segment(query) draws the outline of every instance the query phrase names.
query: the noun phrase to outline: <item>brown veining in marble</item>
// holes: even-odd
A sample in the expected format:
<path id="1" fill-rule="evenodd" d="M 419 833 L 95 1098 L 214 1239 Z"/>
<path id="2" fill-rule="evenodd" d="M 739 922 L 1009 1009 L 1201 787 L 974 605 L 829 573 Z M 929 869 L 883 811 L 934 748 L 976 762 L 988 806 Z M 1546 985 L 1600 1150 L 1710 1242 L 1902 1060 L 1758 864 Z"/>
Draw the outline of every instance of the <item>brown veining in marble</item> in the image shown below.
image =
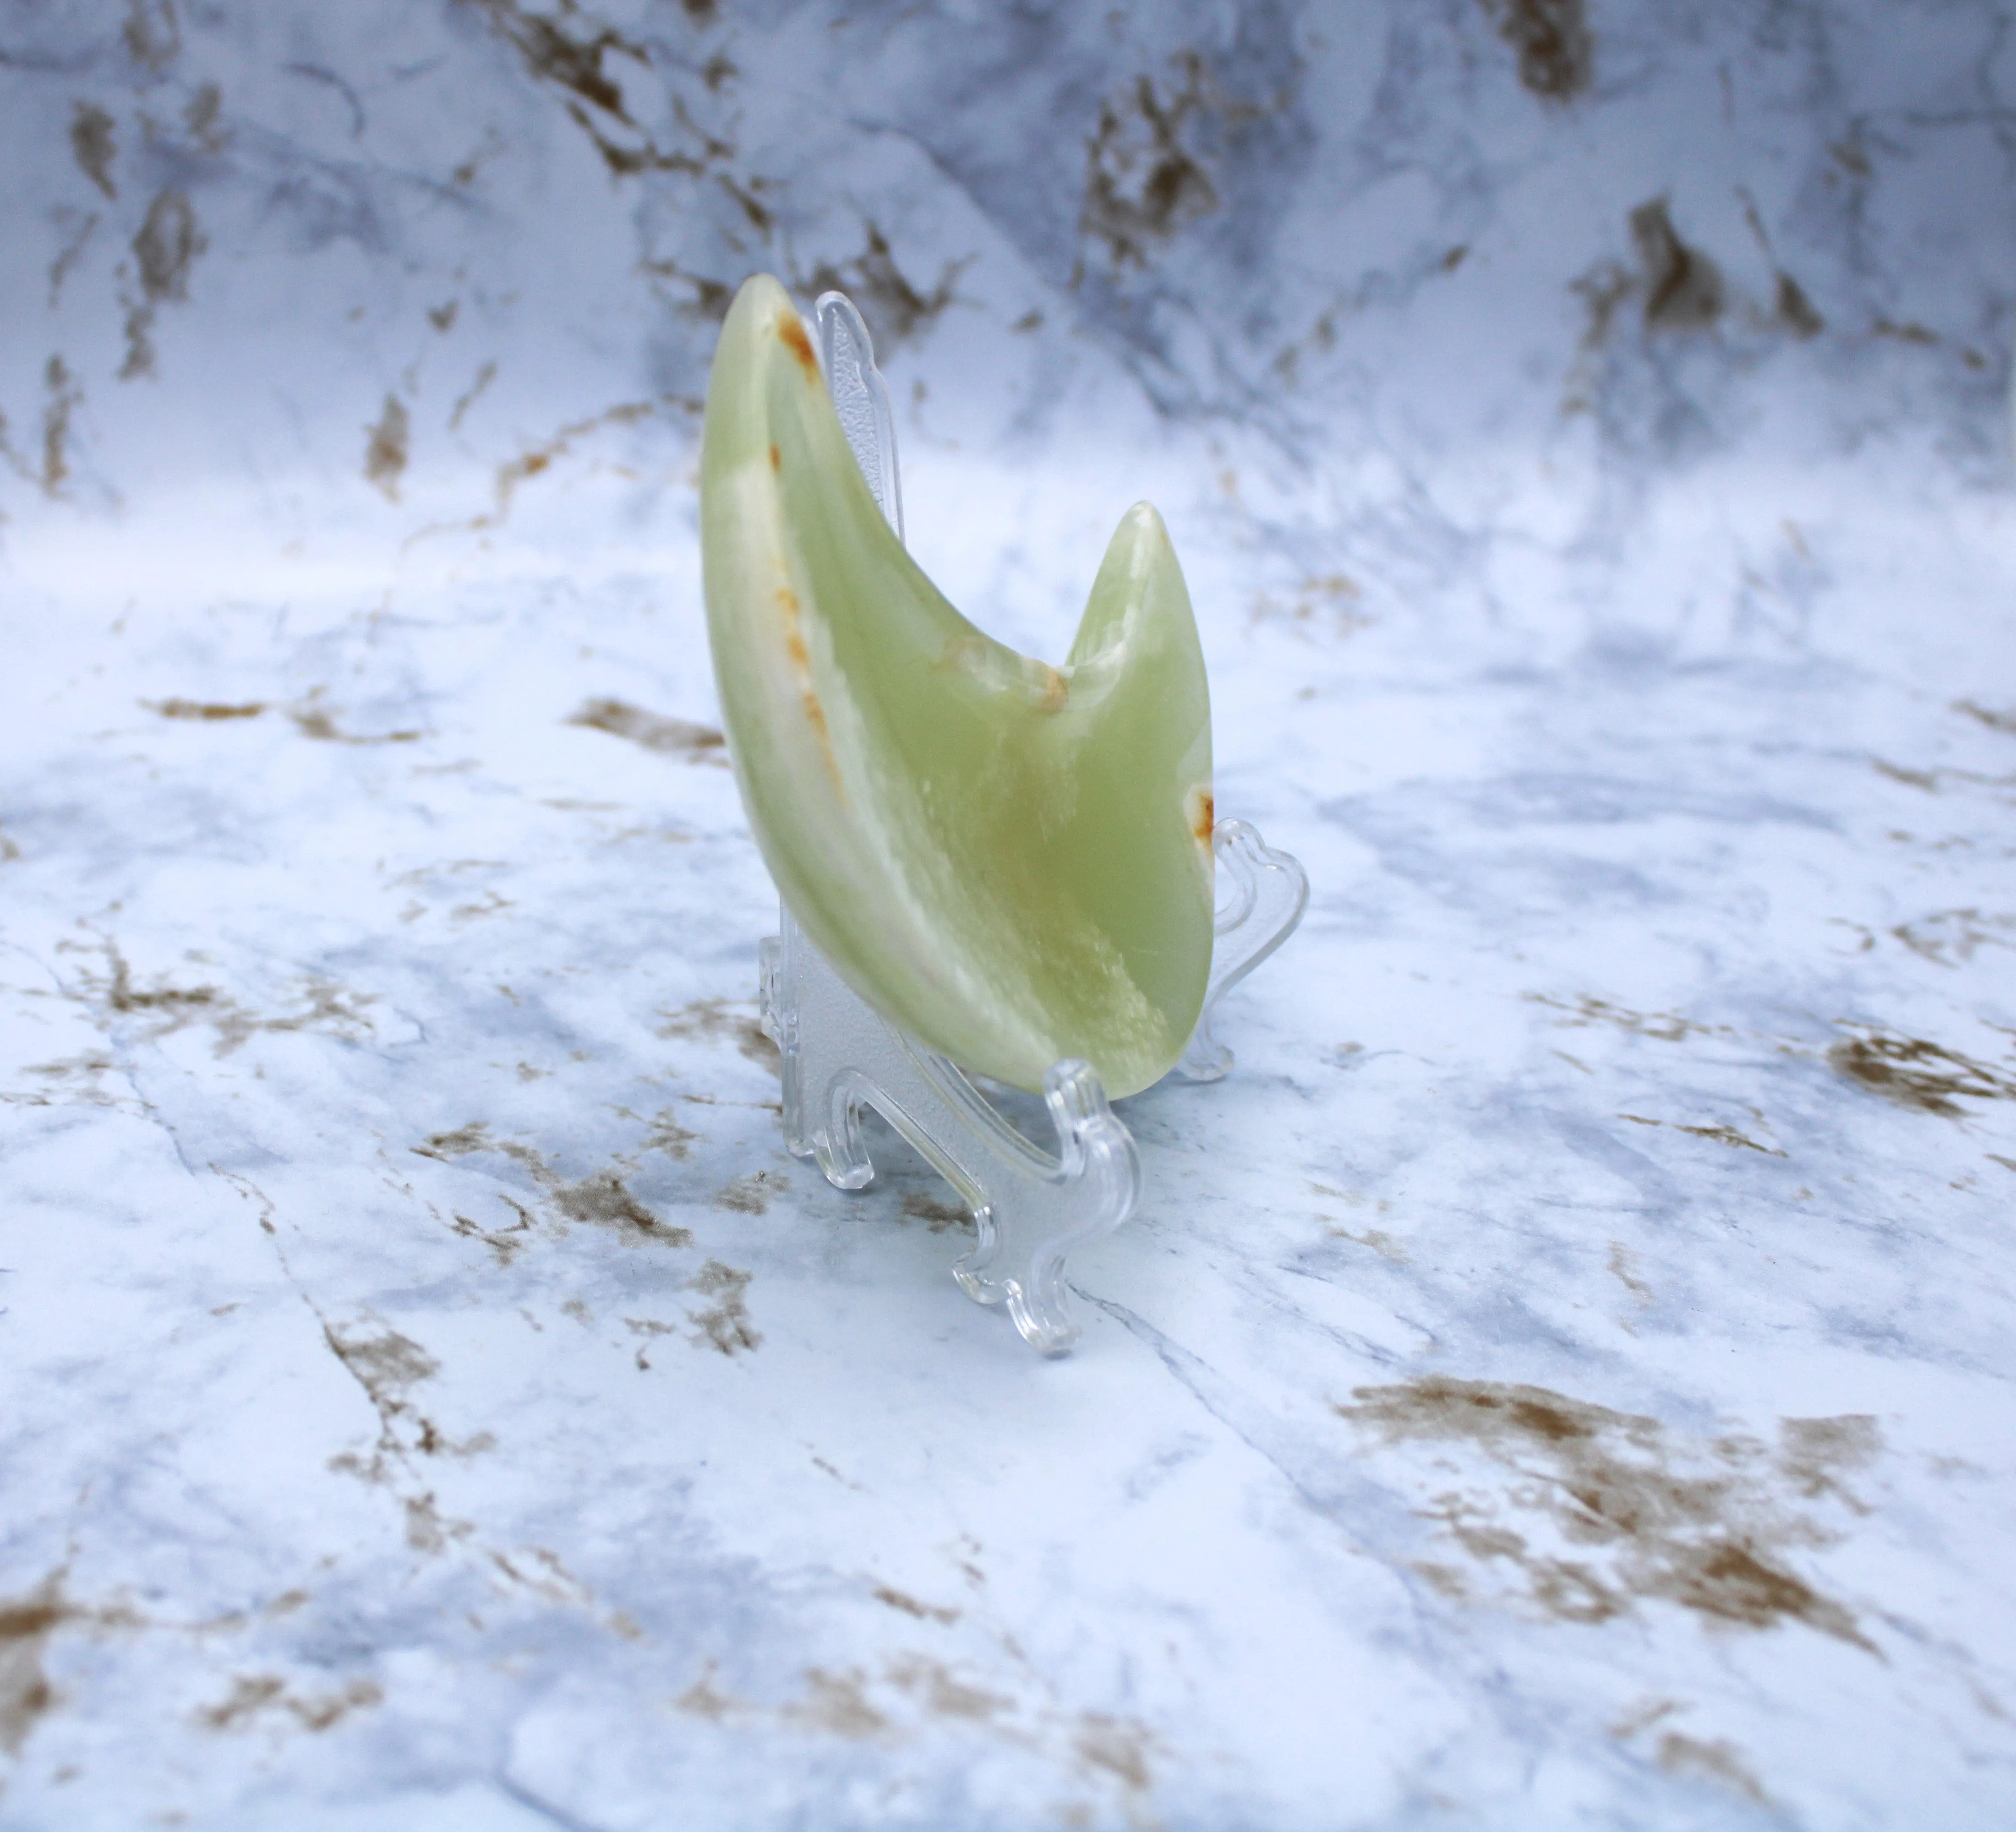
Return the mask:
<path id="1" fill-rule="evenodd" d="M 577 441 L 603 428 L 635 424 L 657 413 L 660 402 L 643 401 L 620 403 L 599 413 L 563 426 L 545 442 L 499 466 L 495 476 L 495 509 L 466 524 L 473 531 L 494 527 L 507 517 L 517 490 L 526 482 L 545 473 L 557 460 L 568 455 Z"/>
<path id="2" fill-rule="evenodd" d="M 1769 1805 L 1769 1798 L 1737 1746 L 1726 1739 L 1698 1739 L 1672 1730 L 1662 1734 L 1657 1746 L 1657 1759 L 1662 1771 L 1676 1776 L 1706 1780 L 1728 1788 L 1756 1805 Z"/>
<path id="3" fill-rule="evenodd" d="M 169 719 L 214 722 L 246 719 L 257 717 L 267 710 L 266 702 L 214 702 L 171 697 L 164 701 L 140 701 L 144 707 Z"/>
<path id="4" fill-rule="evenodd" d="M 410 450 L 410 418 L 405 405 L 394 394 L 387 394 L 378 422 L 366 429 L 368 436 L 364 465 L 364 477 L 395 503 L 399 500 L 399 482 L 409 462 Z"/>
<path id="5" fill-rule="evenodd" d="M 416 1154 L 445 1162 L 470 1154 L 496 1154 L 522 1164 L 560 1216 L 578 1223 L 611 1228 L 622 1239 L 682 1248 L 693 1244 L 689 1229 L 666 1224 L 631 1193 L 624 1172 L 630 1167 L 622 1161 L 571 1181 L 559 1174 L 537 1149 L 515 1140 L 493 1139 L 485 1122 L 479 1121 L 429 1137 L 423 1144 L 409 1148 Z"/>
<path id="6" fill-rule="evenodd" d="M 1973 718 L 1991 730 L 2007 735 L 2016 736 L 2016 711 L 2003 711 L 1985 707 L 1970 698 L 1953 702 L 1953 709 Z"/>
<path id="7" fill-rule="evenodd" d="M 1982 947 L 2016 948 L 2016 915 L 1985 913 L 1975 907 L 1939 911 L 1892 927 L 1888 934 L 1922 958 L 1946 967 L 1963 966 L 1971 962 Z"/>
<path id="8" fill-rule="evenodd" d="M 356 993 L 319 976 L 303 976 L 296 995 L 303 1009 L 274 1017 L 249 1012 L 221 987 L 210 984 L 178 985 L 154 977 L 153 984 L 139 985 L 117 945 L 103 940 L 97 944 L 110 968 L 104 976 L 87 970 L 80 975 L 85 995 L 106 1013 L 151 1020 L 141 1035 L 153 1042 L 197 1024 L 211 1025 L 216 1035 L 212 1053 L 219 1060 L 233 1054 L 256 1035 L 304 1033 L 330 1035 L 352 1040 L 369 1034 L 373 1024 L 365 1008 L 378 1002 L 376 995 Z"/>
<path id="9" fill-rule="evenodd" d="M 735 203 L 750 226 L 766 238 L 772 228 L 772 213 L 759 198 L 766 181 L 734 170 L 735 148 L 729 140 L 700 126 L 685 99 L 675 95 L 672 115 L 683 144 L 666 144 L 639 123 L 629 106 L 622 86 L 632 70 L 640 77 L 671 85 L 690 67 L 682 56 L 654 61 L 654 41 L 627 34 L 568 0 L 553 15 L 534 12 L 517 0 L 468 0 L 489 18 L 495 31 L 518 52 L 530 74 L 558 92 L 568 117 L 586 135 L 611 174 L 620 180 L 653 172 L 678 174 L 710 182 Z M 717 92 L 736 68 L 717 52 L 698 71 L 700 84 L 710 93 Z M 682 0 L 689 26 L 702 29 L 715 21 L 715 0 Z"/>
<path id="10" fill-rule="evenodd" d="M 931 1620 L 947 1625 L 958 1620 L 960 1612 L 953 1608 L 927 1604 L 893 1586 L 885 1584 L 876 1585 L 871 1593 L 877 1601 L 920 1621 Z"/>
<path id="11" fill-rule="evenodd" d="M 0 1602 L 0 1750 L 16 1755 L 38 1722 L 57 1703 L 57 1693 L 43 1670 L 42 1656 L 55 1630 L 78 1613 L 63 1597 L 60 1573 L 52 1573 L 27 1595 Z"/>
<path id="12" fill-rule="evenodd" d="M 906 1218 L 924 1221 L 933 1234 L 956 1228 L 972 1231 L 973 1225 L 970 1216 L 963 1204 L 945 1201 L 920 1191 L 910 1191 L 903 1195 L 899 1206 L 901 1213 Z"/>
<path id="13" fill-rule="evenodd" d="M 44 367 L 45 400 L 42 419 L 42 454 L 39 481 L 45 495 L 57 497 L 70 473 L 70 447 L 72 416 L 84 398 L 83 388 L 60 355 L 52 355 Z"/>
<path id="14" fill-rule="evenodd" d="M 2016 1077 L 1942 1046 L 1870 1027 L 1832 1045 L 1825 1053 L 1828 1065 L 1845 1078 L 1906 1109 L 1954 1118 L 1964 1117 L 1960 1100 L 1990 1100 L 2016 1098 Z"/>
<path id="15" fill-rule="evenodd" d="M 1566 1013 L 1568 1028 L 1600 1023 L 1632 1034 L 1665 1042 L 1678 1042 L 1693 1035 L 1733 1035 L 1726 1027 L 1707 1024 L 1673 1013 L 1641 1013 L 1584 994 L 1571 1000 L 1539 993 L 1523 994 L 1525 1000 Z"/>
<path id="16" fill-rule="evenodd" d="M 1080 236 L 1101 244 L 1113 268 L 1146 268 L 1152 250 L 1189 223 L 1219 208 L 1220 197 L 1206 169 L 1185 146 L 1186 127 L 1206 103 L 1202 61 L 1192 54 L 1178 60 L 1186 80 L 1168 95 L 1145 74 L 1118 98 L 1102 104 L 1088 150 L 1088 171 L 1080 218 Z"/>
<path id="17" fill-rule="evenodd" d="M 715 1301 L 692 1318 L 699 1333 L 696 1338 L 728 1357 L 759 1348 L 763 1338 L 750 1319 L 744 1295 L 753 1275 L 710 1258 L 690 1282 L 690 1288 L 701 1295 L 715 1298 Z"/>
<path id="18" fill-rule="evenodd" d="M 107 110 L 93 103 L 80 99 L 75 103 L 70 132 L 72 150 L 79 168 L 109 200 L 116 200 L 117 192 L 112 171 L 117 153 L 114 118 Z"/>
<path id="19" fill-rule="evenodd" d="M 265 1674 L 238 1676 L 225 1697 L 196 1711 L 196 1720 L 203 1728 L 222 1733 L 246 1729 L 269 1713 L 285 1713 L 304 1729 L 317 1733 L 327 1730 L 354 1711 L 382 1704 L 384 1694 L 378 1683 L 366 1679 L 352 1679 L 340 1692 L 293 1693 L 279 1675 Z"/>
<path id="20" fill-rule="evenodd" d="M 179 55 L 182 47 L 181 28 L 174 0 L 127 0 L 127 16 L 122 34 L 128 52 L 134 61 L 153 74 L 160 74 Z"/>
<path id="21" fill-rule="evenodd" d="M 157 358 L 150 336 L 157 307 L 164 303 L 186 301 L 189 269 L 207 244 L 188 196 L 171 187 L 156 195 L 131 245 L 141 287 L 141 297 L 130 306 L 124 326 L 128 350 L 118 375 L 124 380 L 153 374 Z"/>
<path id="22" fill-rule="evenodd" d="M 1587 26 L 1583 0 L 1483 0 L 1484 6 L 1505 42 L 1516 53 L 1520 81 L 1532 93 L 1549 101 L 1563 102 L 1582 92 L 1590 83 L 1593 66 L 1593 38 Z"/>
<path id="23" fill-rule="evenodd" d="M 1685 332 L 1707 328 L 1720 316 L 1723 308 L 1723 286 L 1719 270 L 1706 254 L 1684 243 L 1672 222 L 1667 200 L 1660 196 L 1639 206 L 1629 214 L 1629 228 L 1645 279 L 1644 322 L 1649 329 Z"/>
<path id="24" fill-rule="evenodd" d="M 744 1057 L 776 1072 L 781 1072 L 781 1061 L 776 1046 L 762 1030 L 750 1002 L 718 996 L 694 1002 L 664 1015 L 654 1034 L 662 1039 L 731 1039 Z"/>
<path id="25" fill-rule="evenodd" d="M 1399 1386 L 1359 1388 L 1339 1414 L 1388 1442 L 1467 1445 L 1483 1460 L 1481 1480 L 1436 1493 L 1425 1512 L 1474 1562 L 1469 1574 L 1438 1564 L 1430 1579 L 1446 1594 L 1471 1599 L 1480 1579 L 1489 1589 L 1509 1570 L 1523 1581 L 1525 1603 L 1555 1621 L 1591 1624 L 1626 1614 L 1646 1600 L 1672 1602 L 1718 1626 L 1766 1629 L 1793 1621 L 1874 1653 L 1850 1611 L 1791 1569 L 1786 1553 L 1836 1537 L 1792 1508 L 1784 1491 L 1805 1499 L 1835 1491 L 1842 1473 L 1869 1462 L 1881 1444 L 1873 1419 L 1785 1421 L 1776 1456 L 1755 1441 L 1730 1437 L 1694 1446 L 1676 1443 L 1657 1420 L 1622 1413 L 1536 1387 L 1431 1375 Z M 1515 1524 L 1522 1513 L 1540 1516 L 1561 1545 L 1553 1550 Z"/>
<path id="26" fill-rule="evenodd" d="M 770 1172 L 758 1171 L 738 1177 L 715 1193 L 715 1205 L 733 1213 L 754 1216 L 766 1213 L 772 1196 L 781 1188 L 783 1180 Z"/>
<path id="27" fill-rule="evenodd" d="M 624 739 L 659 754 L 679 757 L 693 762 L 725 763 L 725 737 L 718 728 L 655 714 L 618 699 L 599 696 L 586 700 L 566 722 L 569 725 L 599 730 Z"/>

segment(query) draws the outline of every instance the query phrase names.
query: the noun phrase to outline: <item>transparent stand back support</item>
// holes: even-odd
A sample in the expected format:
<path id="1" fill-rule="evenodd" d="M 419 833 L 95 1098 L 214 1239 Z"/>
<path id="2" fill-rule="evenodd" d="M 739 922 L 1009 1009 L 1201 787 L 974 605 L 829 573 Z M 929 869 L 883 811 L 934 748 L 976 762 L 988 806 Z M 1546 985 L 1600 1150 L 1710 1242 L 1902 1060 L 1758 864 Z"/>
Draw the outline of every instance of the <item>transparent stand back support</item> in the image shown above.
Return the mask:
<path id="1" fill-rule="evenodd" d="M 1139 1150 L 1089 1063 L 1061 1060 L 1046 1074 L 1043 1096 L 1057 1141 L 1054 1156 L 1023 1136 L 955 1064 L 909 1038 L 859 997 L 823 958 L 784 906 L 779 933 L 761 944 L 761 1023 L 783 1055 L 783 1123 L 788 1150 L 814 1160 L 835 1188 L 859 1190 L 874 1177 L 859 1123 L 863 1107 L 872 1107 L 956 1190 L 974 1217 L 977 1242 L 952 1269 L 960 1287 L 978 1303 L 1004 1306 L 1023 1339 L 1046 1355 L 1067 1353 L 1079 1333 L 1069 1313 L 1062 1272 L 1067 1252 L 1115 1229 L 1133 1211 L 1143 1184 Z M 1211 1016 L 1219 998 L 1280 947 L 1299 923 L 1307 898 L 1307 878 L 1294 858 L 1265 846 L 1250 824 L 1228 819 L 1212 831 L 1221 892 L 1211 974 L 1199 1023 L 1175 1072 L 1197 1082 L 1223 1078 L 1233 1057 L 1211 1037 Z M 844 294 L 828 291 L 815 305 L 826 375 L 843 428 L 871 489 L 900 537 L 902 531 L 892 412 L 865 325 Z"/>

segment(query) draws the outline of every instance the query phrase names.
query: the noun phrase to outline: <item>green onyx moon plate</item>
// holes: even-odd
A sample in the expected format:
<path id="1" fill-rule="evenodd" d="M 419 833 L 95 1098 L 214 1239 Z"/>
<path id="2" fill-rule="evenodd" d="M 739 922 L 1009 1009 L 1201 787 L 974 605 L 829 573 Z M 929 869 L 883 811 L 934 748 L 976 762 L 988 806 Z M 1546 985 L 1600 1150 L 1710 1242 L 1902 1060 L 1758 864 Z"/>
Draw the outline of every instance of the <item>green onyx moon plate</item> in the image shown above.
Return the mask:
<path id="1" fill-rule="evenodd" d="M 743 286 L 725 320 L 709 386 L 701 472 L 704 574 L 711 642 L 730 753 L 754 837 L 786 903 L 836 972 L 886 1017 L 965 1069 L 1033 1091 L 1060 1058 L 1088 1060 L 1114 1096 L 1143 1089 L 1174 1066 L 1198 1020 L 1214 942 L 1209 694 L 1202 652 L 1182 574 L 1160 516 L 1146 502 L 1129 509 L 1108 545 L 1067 660 L 1055 668 L 996 642 L 960 614 L 915 563 L 884 516 L 848 445 L 805 325 L 779 282 L 760 275 Z"/>

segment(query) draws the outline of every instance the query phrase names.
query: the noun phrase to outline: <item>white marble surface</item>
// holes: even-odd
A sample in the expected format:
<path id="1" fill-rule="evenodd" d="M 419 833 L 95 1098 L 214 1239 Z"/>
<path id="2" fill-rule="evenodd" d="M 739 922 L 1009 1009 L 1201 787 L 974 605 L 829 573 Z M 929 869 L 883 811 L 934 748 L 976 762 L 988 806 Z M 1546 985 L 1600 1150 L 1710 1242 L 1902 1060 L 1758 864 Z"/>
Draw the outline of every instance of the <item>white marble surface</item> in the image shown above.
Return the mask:
<path id="1" fill-rule="evenodd" d="M 2016 1796 L 2016 983 L 2015 520 L 2008 460 L 2016 34 L 1996 5 L 1199 4 L 1151 9 L 351 0 L 344 5 L 17 2 L 0 10 L 0 1825 L 16 1828 L 1412 1827 L 2000 1827 Z M 756 266 L 862 297 L 900 405 L 912 544 L 957 603 L 1024 647 L 1060 651 L 1111 525 L 1141 495 L 1164 509 L 1189 573 L 1213 671 L 1219 801 L 1305 859 L 1316 889 L 1302 935 L 1227 1007 L 1233 1079 L 1128 1103 L 1150 1182 L 1139 1218 L 1073 1268 L 1087 1330 L 1073 1359 L 1046 1365 L 954 1288 L 949 1193 L 904 1157 L 854 1199 L 783 1154 L 752 982 L 772 902 L 716 748 L 693 537 L 696 410 L 722 291 Z"/>

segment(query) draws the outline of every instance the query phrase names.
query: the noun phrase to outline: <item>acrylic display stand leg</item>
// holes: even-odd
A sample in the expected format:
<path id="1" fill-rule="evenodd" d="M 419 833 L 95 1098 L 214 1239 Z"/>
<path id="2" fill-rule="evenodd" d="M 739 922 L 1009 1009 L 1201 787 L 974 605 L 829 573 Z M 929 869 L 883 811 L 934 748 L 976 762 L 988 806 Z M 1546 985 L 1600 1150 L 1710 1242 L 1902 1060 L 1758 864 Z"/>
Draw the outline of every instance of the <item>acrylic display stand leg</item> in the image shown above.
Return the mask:
<path id="1" fill-rule="evenodd" d="M 1137 1202 L 1143 1180 L 1138 1149 L 1089 1064 L 1067 1059 L 1051 1066 L 1043 1096 L 1057 1146 L 1053 1156 L 1016 1131 L 956 1065 L 909 1037 L 853 993 L 813 946 L 784 907 L 779 934 L 762 942 L 761 1023 L 783 1055 L 783 1118 L 787 1146 L 794 1155 L 812 1157 L 835 1188 L 858 1191 L 875 1175 L 862 1135 L 862 1109 L 872 1107 L 959 1193 L 976 1222 L 977 1244 L 952 1269 L 960 1286 L 978 1303 L 1005 1307 L 1022 1337 L 1046 1355 L 1067 1353 L 1078 1335 L 1066 1301 L 1063 1267 L 1067 1252 L 1118 1227 Z M 1217 999 L 1278 948 L 1299 922 L 1308 896 L 1305 876 L 1292 857 L 1267 848 L 1248 824 L 1229 819 L 1215 826 L 1212 844 L 1222 881 L 1232 893 L 1217 915 L 1212 967 L 1200 1023 L 1176 1072 L 1200 1082 L 1222 1078 L 1233 1056 L 1210 1037 L 1209 1020 Z M 892 415 L 865 325 L 845 295 L 828 292 L 815 304 L 826 377 L 849 443 L 877 500 L 900 536 L 902 527 Z"/>
<path id="2" fill-rule="evenodd" d="M 1214 1041 L 1210 1026 L 1217 1002 L 1275 952 L 1298 927 L 1307 904 L 1308 881 L 1301 866 L 1291 855 L 1266 847 L 1257 830 L 1244 821 L 1228 819 L 1215 824 L 1211 840 L 1222 890 L 1229 880 L 1232 897 L 1217 910 L 1212 963 L 1203 1007 L 1194 1032 L 1174 1072 L 1191 1081 L 1209 1082 L 1223 1079 L 1234 1064 L 1232 1051 Z"/>
<path id="3" fill-rule="evenodd" d="M 961 1287 L 981 1304 L 1004 1305 L 1022 1337 L 1046 1355 L 1067 1352 L 1078 1334 L 1067 1312 L 1061 1273 L 1067 1251 L 1118 1226 L 1138 1200 L 1142 1172 L 1133 1138 L 1111 1112 L 1096 1074 L 1083 1061 L 1060 1061 L 1046 1074 L 1045 1099 L 1057 1139 L 1057 1155 L 1044 1153 L 1008 1125 L 957 1067 L 899 1031 L 847 987 L 784 910 L 781 935 L 763 942 L 762 1022 L 783 1056 L 783 1116 L 787 1146 L 795 1155 L 814 1157 L 828 1181 L 840 1190 L 861 1190 L 875 1174 L 861 1136 L 861 1108 L 872 1106 L 956 1189 L 975 1219 L 978 1241 L 953 1269 Z"/>

